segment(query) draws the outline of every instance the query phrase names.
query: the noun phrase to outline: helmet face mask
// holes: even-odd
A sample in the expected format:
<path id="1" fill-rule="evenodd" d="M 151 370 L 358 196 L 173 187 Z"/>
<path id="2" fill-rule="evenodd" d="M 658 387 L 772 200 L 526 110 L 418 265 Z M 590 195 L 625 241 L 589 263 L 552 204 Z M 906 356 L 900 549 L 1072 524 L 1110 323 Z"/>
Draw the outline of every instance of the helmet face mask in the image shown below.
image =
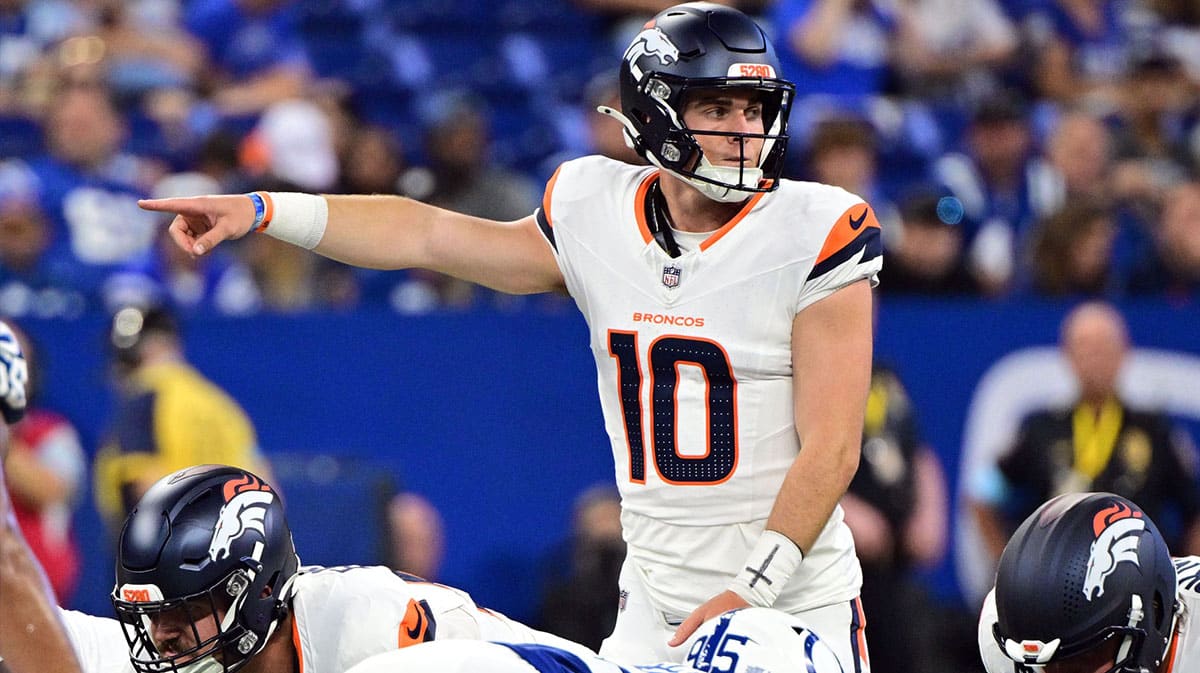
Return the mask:
<path id="1" fill-rule="evenodd" d="M 621 112 L 602 106 L 599 110 L 623 123 L 627 143 L 651 163 L 685 181 L 715 201 L 736 203 L 756 193 L 777 189 L 787 143 L 786 128 L 795 86 L 777 76 L 778 63 L 771 45 L 760 28 L 740 11 L 711 3 L 697 2 L 676 6 L 658 14 L 632 42 L 623 59 L 620 74 Z M 759 133 L 690 130 L 683 120 L 684 104 L 698 89 L 751 93 L 762 105 L 763 132 Z M 744 154 L 748 142 L 762 140 L 762 149 L 758 157 L 746 157 L 739 167 L 713 165 L 704 154 L 696 135 L 739 137 Z"/>
<path id="2" fill-rule="evenodd" d="M 992 635 L 1003 653 L 1026 671 L 1053 673 L 1152 673 L 1160 667 L 1174 629 L 1177 606 L 1175 569 L 1164 540 L 1152 521 L 1132 502 L 1107 492 L 1062 495 L 1045 503 L 1016 530 L 1002 554 L 996 578 L 997 621 L 992 627 Z"/>
<path id="3" fill-rule="evenodd" d="M 111 600 L 130 647 L 130 661 L 138 673 L 233 673 L 259 653 L 287 613 L 299 564 L 278 494 L 250 472 L 223 466 L 202 466 L 185 469 L 165 477 L 150 488 L 127 519 L 118 544 L 117 581 Z"/>
<path id="4" fill-rule="evenodd" d="M 1135 666 L 1145 640 L 1145 632 L 1137 629 L 1113 627 L 1105 630 L 1070 650 L 1055 654 L 1047 664 L 1022 664 L 1019 669 L 1026 673 L 1116 673 L 1145 670 Z M 1015 642 L 1004 638 L 999 629 L 999 624 L 993 624 L 993 636 L 1004 651 L 1012 649 Z"/>
<path id="5" fill-rule="evenodd" d="M 255 634 L 241 630 L 239 634 L 232 631 L 229 617 L 233 603 L 228 595 L 231 583 L 227 582 L 198 594 L 177 599 L 140 602 L 119 600 L 114 603 L 128 643 L 135 669 L 141 671 L 177 671 L 191 673 L 226 670 L 223 662 L 227 659 L 224 649 L 231 648 L 236 651 L 241 642 L 247 643 L 241 647 L 251 647 Z M 230 577 L 234 586 L 245 586 L 244 573 L 240 578 Z M 169 635 L 161 643 L 155 642 L 155 636 L 164 632 Z"/>

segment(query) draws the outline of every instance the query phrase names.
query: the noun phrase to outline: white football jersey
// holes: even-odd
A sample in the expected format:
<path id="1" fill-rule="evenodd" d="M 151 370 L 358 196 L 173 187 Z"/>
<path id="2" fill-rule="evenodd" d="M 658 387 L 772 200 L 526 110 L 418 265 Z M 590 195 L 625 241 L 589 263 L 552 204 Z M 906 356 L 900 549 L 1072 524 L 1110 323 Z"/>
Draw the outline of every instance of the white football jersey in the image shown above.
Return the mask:
<path id="1" fill-rule="evenodd" d="M 1179 673 L 1200 670 L 1200 630 L 1193 628 L 1190 622 L 1200 611 L 1200 556 L 1174 558 L 1177 575 L 1177 591 L 1176 598 L 1182 608 L 1177 620 L 1174 634 L 1167 653 L 1174 652 L 1163 673 Z M 1018 670 L 1015 662 L 1004 655 L 993 635 L 993 626 L 998 620 L 994 587 L 986 596 L 981 613 L 978 628 L 978 641 L 980 653 L 987 673 L 1013 673 Z"/>
<path id="2" fill-rule="evenodd" d="M 351 566 L 329 567 L 307 566 L 296 578 L 296 592 L 292 602 L 294 638 L 301 663 L 301 673 L 341 673 L 370 656 L 433 639 L 477 639 L 550 645 L 589 655 L 593 654 L 582 646 L 516 622 L 503 615 L 477 606 L 468 594 L 458 589 L 409 577 L 405 579 L 384 566 Z"/>
<path id="3" fill-rule="evenodd" d="M 724 588 L 751 550 L 800 447 L 794 424 L 791 349 L 793 318 L 804 308 L 855 280 L 874 279 L 882 264 L 879 225 L 872 211 L 859 197 L 832 186 L 785 180 L 777 191 L 753 196 L 730 222 L 700 241 L 677 235 L 685 250 L 672 258 L 655 239 L 644 204 L 659 171 L 596 156 L 564 163 L 548 184 L 537 222 L 553 248 L 568 289 L 588 323 L 606 429 L 610 439 L 623 506 L 623 523 L 630 554 L 649 576 L 659 602 L 671 603 L 684 613 Z M 848 600 L 857 595 L 861 577 L 851 538 L 839 507 L 776 605 L 784 610 Z M 712 527 L 730 527 L 743 523 L 741 532 L 716 538 Z M 698 571 L 711 571 L 697 582 Z"/>
<path id="4" fill-rule="evenodd" d="M 296 592 L 292 602 L 293 640 L 297 647 L 302 673 L 340 673 L 370 656 L 434 639 L 470 639 L 552 646 L 581 656 L 595 656 L 586 647 L 527 626 L 494 611 L 477 606 L 471 597 L 462 590 L 398 574 L 383 566 L 351 566 L 333 567 L 305 566 L 295 580 Z M 128 647 L 119 621 L 72 611 L 59 611 L 84 673 L 132 673 Z"/>
<path id="5" fill-rule="evenodd" d="M 115 619 L 94 616 L 73 610 L 60 609 L 60 615 L 83 673 L 133 673 L 127 642 L 120 623 Z"/>

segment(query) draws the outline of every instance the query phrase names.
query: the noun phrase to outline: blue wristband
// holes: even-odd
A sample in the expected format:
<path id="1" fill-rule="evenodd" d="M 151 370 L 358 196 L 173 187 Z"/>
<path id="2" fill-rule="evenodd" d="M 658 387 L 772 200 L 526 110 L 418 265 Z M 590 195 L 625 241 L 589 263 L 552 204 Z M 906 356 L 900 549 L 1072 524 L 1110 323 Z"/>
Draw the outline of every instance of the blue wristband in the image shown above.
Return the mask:
<path id="1" fill-rule="evenodd" d="M 255 211 L 255 216 L 252 225 L 247 233 L 252 233 L 259 229 L 263 222 L 266 216 L 266 205 L 262 196 L 254 192 L 246 194 L 252 201 Z"/>

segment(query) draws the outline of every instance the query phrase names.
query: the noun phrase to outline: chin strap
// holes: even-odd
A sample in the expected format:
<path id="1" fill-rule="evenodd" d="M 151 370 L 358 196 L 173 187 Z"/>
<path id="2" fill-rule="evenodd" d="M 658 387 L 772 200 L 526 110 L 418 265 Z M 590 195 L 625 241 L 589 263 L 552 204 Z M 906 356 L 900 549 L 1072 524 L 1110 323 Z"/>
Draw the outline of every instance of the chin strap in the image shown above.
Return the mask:
<path id="1" fill-rule="evenodd" d="M 596 110 L 620 122 L 624 131 L 623 136 L 627 147 L 642 154 L 652 164 L 664 171 L 688 183 L 710 199 L 722 203 L 737 203 L 753 196 L 755 192 L 737 187 L 756 186 L 762 181 L 763 173 L 762 168 L 742 168 L 712 165 L 701 152 L 700 163 L 695 172 L 701 179 L 681 174 L 662 165 L 654 153 L 648 150 L 642 151 L 638 149 L 640 135 L 632 123 L 622 112 L 607 106 L 598 106 Z M 724 183 L 716 184 L 707 180 Z"/>

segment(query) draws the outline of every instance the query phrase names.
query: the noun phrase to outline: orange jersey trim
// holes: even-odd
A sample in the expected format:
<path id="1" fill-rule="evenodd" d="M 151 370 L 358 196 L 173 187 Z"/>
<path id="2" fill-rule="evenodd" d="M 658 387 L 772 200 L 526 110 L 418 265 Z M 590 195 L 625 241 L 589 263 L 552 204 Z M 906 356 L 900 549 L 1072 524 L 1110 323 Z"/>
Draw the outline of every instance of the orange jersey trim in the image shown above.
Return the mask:
<path id="1" fill-rule="evenodd" d="M 750 198 L 739 212 L 730 220 L 724 225 L 711 234 L 707 239 L 700 244 L 699 249 L 702 251 L 706 250 L 718 241 L 749 214 L 757 205 L 761 199 L 765 196 L 765 192 L 759 192 Z"/>
<path id="2" fill-rule="evenodd" d="M 867 619 L 862 605 L 861 598 L 854 598 L 854 608 L 858 615 L 859 625 L 857 636 L 859 651 L 859 655 L 864 670 L 868 670 L 870 665 L 869 655 L 867 647 L 866 635 Z"/>
<path id="3" fill-rule="evenodd" d="M 1172 637 L 1171 644 L 1168 650 L 1166 658 L 1167 667 L 1164 673 L 1172 673 L 1174 666 L 1177 648 L 1179 643 L 1180 635 L 1179 631 L 1177 629 Z"/>
<path id="4" fill-rule="evenodd" d="M 551 216 L 551 209 L 552 193 L 562 168 L 562 165 L 560 165 L 547 183 L 542 202 L 542 208 L 547 224 L 553 228 L 553 220 Z"/>
<path id="5" fill-rule="evenodd" d="M 856 239 L 867 228 L 873 228 L 880 229 L 880 225 L 873 211 L 868 204 L 863 203 L 852 206 L 841 215 L 828 235 L 819 254 L 815 264 L 819 264 L 834 255 Z"/>
<path id="6" fill-rule="evenodd" d="M 634 207 L 636 220 L 644 242 L 648 244 L 653 240 L 645 215 L 647 194 L 650 187 L 660 175 L 660 171 L 655 171 L 643 179 L 636 192 Z"/>
<path id="7" fill-rule="evenodd" d="M 304 664 L 302 646 L 300 635 L 298 629 L 298 621 L 293 614 L 292 625 L 292 637 L 295 651 L 295 655 L 298 667 L 298 673 L 304 673 L 305 668 Z"/>
<path id="8" fill-rule="evenodd" d="M 645 214 L 647 194 L 651 185 L 660 177 L 660 171 L 655 171 L 644 179 L 638 187 L 635 199 L 635 216 L 644 242 L 648 244 L 653 240 Z M 707 250 L 749 214 L 764 196 L 766 192 L 760 192 L 751 197 L 736 215 L 714 232 L 699 245 L 701 251 Z"/>

